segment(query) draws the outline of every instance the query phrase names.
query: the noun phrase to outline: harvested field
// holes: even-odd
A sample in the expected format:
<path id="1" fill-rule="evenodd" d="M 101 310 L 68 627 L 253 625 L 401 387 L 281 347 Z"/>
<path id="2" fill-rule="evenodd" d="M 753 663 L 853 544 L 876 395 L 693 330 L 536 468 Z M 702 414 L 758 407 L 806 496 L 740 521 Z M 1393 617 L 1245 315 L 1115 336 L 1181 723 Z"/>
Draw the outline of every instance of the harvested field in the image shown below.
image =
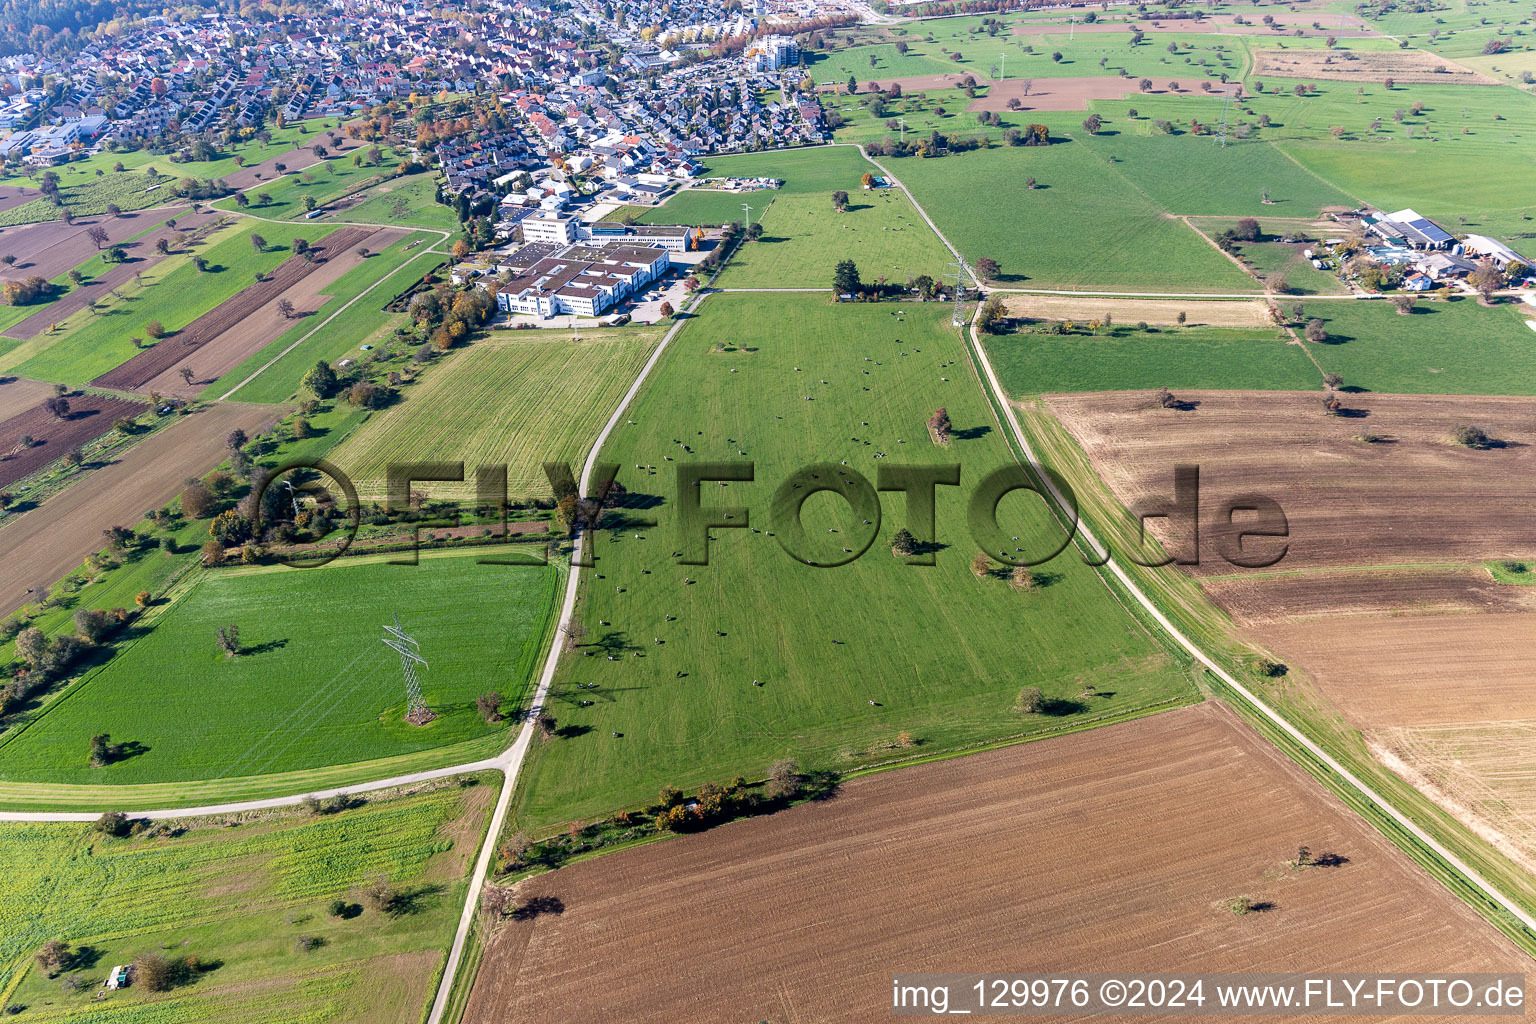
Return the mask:
<path id="1" fill-rule="evenodd" d="M 313 263 L 296 256 L 287 260 L 261 282 L 248 287 L 169 337 L 91 382 L 96 386 L 135 391 L 150 391 L 190 397 L 239 364 L 292 325 L 275 308 L 286 297 L 300 311 L 317 309 L 316 294 L 361 259 L 355 251 L 364 242 L 377 249 L 403 235 L 401 229 L 344 228 L 334 232 L 314 247 L 322 253 Z M 189 383 L 180 372 L 185 365 L 195 371 Z"/>
<path id="2" fill-rule="evenodd" d="M 1012 79 L 991 83 L 987 95 L 973 100 L 966 107 L 967 111 L 1007 111 L 1010 99 L 1019 99 L 1021 110 L 1086 110 L 1089 100 L 1120 100 L 1138 94 L 1136 80 L 1111 76 L 1092 76 L 1032 79 Z M 1153 79 L 1150 95 L 1171 94 L 1172 79 Z M 1220 95 L 1226 88 L 1237 89 L 1236 83 L 1229 87 L 1214 84 L 1211 93 L 1206 94 L 1194 89 L 1184 88 L 1179 95 Z"/>
<path id="3" fill-rule="evenodd" d="M 1047 404 L 1082 445 L 1096 469 L 1124 505 L 1142 496 L 1169 494 L 1175 464 L 1198 464 L 1201 469 L 1201 501 L 1207 520 L 1226 498 L 1254 492 L 1275 496 L 1290 522 L 1289 551 L 1276 568 L 1479 562 L 1495 558 L 1536 556 L 1529 511 L 1536 500 L 1536 405 L 1526 398 L 1381 395 L 1343 395 L 1353 415 L 1324 416 L 1319 393 L 1190 391 L 1176 395 L 1195 407 L 1184 410 L 1151 408 L 1146 392 L 1115 392 L 1047 397 Z M 1456 424 L 1479 424 L 1508 447 L 1477 451 L 1453 444 L 1448 437 Z M 1189 567 L 1196 575 L 1230 575 L 1232 570 L 1207 542 L 1202 565 Z M 1368 444 L 1354 439 L 1368 432 L 1381 440 Z M 1153 533 L 1164 530 L 1165 520 L 1151 520 Z"/>
<path id="4" fill-rule="evenodd" d="M 1325 49 L 1254 50 L 1253 77 L 1279 77 L 1345 81 L 1381 82 L 1390 77 L 1398 83 L 1415 83 L 1497 85 L 1503 84 L 1439 56 L 1418 50 L 1349 51 L 1349 59 Z"/>
<path id="5" fill-rule="evenodd" d="M 1130 299 L 1004 293 L 1008 316 L 1032 319 L 1085 321 L 1110 315 L 1117 324 L 1134 324 L 1141 321 L 1154 325 L 1176 325 L 1180 313 L 1187 314 L 1187 326 L 1251 327 L 1264 328 L 1272 325 L 1265 303 L 1257 300 L 1208 302 L 1179 300 Z"/>
<path id="6" fill-rule="evenodd" d="M 9 376 L 0 376 L 0 419 L 8 419 L 38 404 L 54 393 L 53 385 L 27 379 Z"/>
<path id="7" fill-rule="evenodd" d="M 1497 584 L 1484 568 L 1412 568 L 1389 572 L 1346 570 L 1284 574 L 1247 573 L 1239 577 L 1202 580 L 1204 591 L 1242 625 L 1249 626 L 1345 616 L 1388 615 L 1446 615 L 1491 612 L 1536 611 L 1536 588 Z"/>
<path id="8" fill-rule="evenodd" d="M 1536 766 L 1530 754 L 1536 742 L 1536 722 L 1512 722 L 1383 729 L 1373 734 L 1368 742 L 1376 757 L 1456 815 L 1482 837 L 1530 871 L 1536 872 Z"/>
<path id="9" fill-rule="evenodd" d="M 8 570 L 0 578 L 0 615 L 24 604 L 28 588 L 41 583 L 50 584 L 74 569 L 88 553 L 103 547 L 102 531 L 110 526 L 138 522 L 145 509 L 164 503 L 181 491 L 186 477 L 207 471 L 226 456 L 226 436 L 237 427 L 253 435 L 271 425 L 282 411 L 275 408 L 224 403 L 190 415 L 128 450 L 121 459 L 88 475 L 27 513 L 8 519 L 0 531 L 0 562 Z"/>
<path id="10" fill-rule="evenodd" d="M 1424 615 L 1389 618 L 1339 618 L 1252 628 L 1248 632 L 1277 652 L 1287 663 L 1299 666 L 1361 728 L 1469 723 L 1515 719 L 1536 720 L 1536 689 L 1529 685 L 1536 656 L 1536 613 L 1494 613 L 1478 615 Z"/>
<path id="11" fill-rule="evenodd" d="M 32 338 L 86 306 L 94 299 L 103 299 L 110 290 L 131 280 L 134 276 L 155 266 L 167 257 L 156 250 L 156 243 L 162 239 L 170 243 L 179 235 L 195 236 L 220 224 L 228 215 L 215 210 L 207 210 L 199 214 L 169 212 L 177 225 L 173 229 L 163 222 L 150 233 L 123 244 L 128 260 L 72 289 L 60 298 L 39 308 L 37 312 L 4 331 L 4 335 L 24 340 Z"/>
<path id="12" fill-rule="evenodd" d="M 1210 703 L 1103 729 L 907 769 L 846 783 L 836 798 L 685 838 L 612 854 L 535 877 L 518 886 L 518 898 L 554 897 L 564 910 L 504 924 L 489 944 L 464 1019 L 471 1024 L 545 1020 L 704 1021 L 737 1020 L 876 1020 L 888 1015 L 892 971 L 970 971 L 999 958 L 1048 970 L 1408 970 L 1432 960 L 1440 970 L 1526 970 L 1526 957 L 1218 704 Z M 1299 844 L 1343 859 L 1338 867 L 1288 868 Z M 1273 904 L 1267 912 L 1236 916 L 1221 904 L 1239 894 Z"/>
<path id="13" fill-rule="evenodd" d="M 4 487 L 27 476 L 73 449 L 112 429 L 117 417 L 138 415 L 147 409 L 142 402 L 86 394 L 69 398 L 70 411 L 67 419 L 57 420 L 39 404 L 0 422 L 0 487 Z M 30 447 L 23 447 L 19 439 L 30 435 L 35 441 Z"/>
<path id="14" fill-rule="evenodd" d="M 104 215 L 78 218 L 70 225 L 54 221 L 0 229 L 0 255 L 14 255 L 17 261 L 0 272 L 0 280 L 20 279 L 36 275 L 51 279 L 65 273 L 101 250 L 87 235 L 91 228 L 99 226 L 107 233 L 109 245 L 122 243 L 159 221 L 184 216 L 189 208 L 183 206 L 127 213 L 117 218 Z"/>

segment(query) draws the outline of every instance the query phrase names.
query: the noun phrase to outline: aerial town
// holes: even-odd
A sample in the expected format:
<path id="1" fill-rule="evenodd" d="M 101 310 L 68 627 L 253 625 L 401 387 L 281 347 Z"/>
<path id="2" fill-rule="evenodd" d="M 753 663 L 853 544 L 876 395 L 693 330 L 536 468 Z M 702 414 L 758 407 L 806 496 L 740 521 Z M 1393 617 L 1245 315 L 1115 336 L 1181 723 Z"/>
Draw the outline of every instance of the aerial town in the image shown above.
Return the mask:
<path id="1" fill-rule="evenodd" d="M 1536 923 L 1536 27 L 1531 0 L 443 0 L 0 1 L 0 1019 L 25 1024 L 806 1024 L 935 1015 L 1485 1017 L 1525 1012 Z"/>

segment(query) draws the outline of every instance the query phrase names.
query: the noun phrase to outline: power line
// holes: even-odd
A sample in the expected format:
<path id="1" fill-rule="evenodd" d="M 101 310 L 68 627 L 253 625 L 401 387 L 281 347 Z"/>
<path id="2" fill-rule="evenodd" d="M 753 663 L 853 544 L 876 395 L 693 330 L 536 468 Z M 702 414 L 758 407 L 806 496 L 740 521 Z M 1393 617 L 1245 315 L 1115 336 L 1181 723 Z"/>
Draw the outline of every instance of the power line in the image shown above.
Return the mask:
<path id="1" fill-rule="evenodd" d="M 954 268 L 955 277 L 954 298 L 952 318 L 953 325 L 957 327 L 963 326 L 964 322 L 963 306 L 964 302 L 964 282 L 967 271 L 964 261 L 964 256 L 957 251 L 955 260 L 951 261 L 948 265 Z"/>
<path id="2" fill-rule="evenodd" d="M 416 673 L 416 665 L 420 664 L 424 670 L 429 667 L 427 661 L 419 655 L 419 643 L 404 631 L 396 613 L 394 626 L 384 625 L 386 635 L 381 641 L 400 655 L 407 696 L 407 709 L 405 720 L 414 725 L 424 725 L 436 717 L 423 699 Z"/>

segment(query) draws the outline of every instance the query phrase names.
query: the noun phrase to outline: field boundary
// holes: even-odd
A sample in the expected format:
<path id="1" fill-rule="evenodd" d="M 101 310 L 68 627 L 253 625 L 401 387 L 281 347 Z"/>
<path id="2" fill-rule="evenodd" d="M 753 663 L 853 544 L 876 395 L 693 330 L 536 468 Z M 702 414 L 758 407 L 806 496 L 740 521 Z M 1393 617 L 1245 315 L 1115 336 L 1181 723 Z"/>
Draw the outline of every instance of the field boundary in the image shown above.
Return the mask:
<path id="1" fill-rule="evenodd" d="M 1174 625 L 1170 618 L 1143 592 L 1094 535 L 1090 527 L 1074 514 L 1053 480 L 1038 470 L 1039 463 L 980 341 L 976 318 L 980 306 L 973 308 L 963 331 L 974 366 L 979 367 L 986 382 L 989 401 L 1001 406 L 1009 424 L 1012 438 L 1036 475 L 1042 478 L 1044 490 L 1058 514 L 1070 516 L 1077 525 L 1076 542 L 1111 572 L 1127 593 L 1156 621 L 1163 631 L 1211 674 L 1251 704 L 1267 722 L 1343 781 L 1353 793 L 1390 819 L 1392 823 L 1459 875 L 1460 880 L 1476 889 L 1523 925 L 1528 933 L 1522 945 L 1529 951 L 1536 948 L 1536 918 L 1389 802 L 1273 708 L 1248 690 Z M 902 188 L 957 259 L 959 254 L 903 184 L 876 160 L 870 160 L 898 187 Z M 1412 852 L 1399 841 L 1399 848 Z"/>

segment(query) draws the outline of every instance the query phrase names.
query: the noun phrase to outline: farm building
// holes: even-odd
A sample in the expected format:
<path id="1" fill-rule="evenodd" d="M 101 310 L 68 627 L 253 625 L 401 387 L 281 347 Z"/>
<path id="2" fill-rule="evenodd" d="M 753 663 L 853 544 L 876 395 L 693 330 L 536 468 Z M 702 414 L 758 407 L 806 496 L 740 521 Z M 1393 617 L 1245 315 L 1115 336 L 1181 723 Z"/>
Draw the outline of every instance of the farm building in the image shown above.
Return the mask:
<path id="1" fill-rule="evenodd" d="M 1455 242 L 1455 237 L 1409 207 L 1394 213 L 1384 214 L 1378 211 L 1370 211 L 1361 218 L 1367 232 L 1391 245 L 1402 246 L 1420 250 L 1442 250 L 1450 248 Z"/>
<path id="2" fill-rule="evenodd" d="M 1461 245 L 1461 253 L 1469 258 L 1490 260 L 1501 271 L 1506 270 L 1511 263 L 1519 263 L 1531 267 L 1531 262 L 1507 245 L 1486 236 L 1473 234 L 1466 236 Z"/>

